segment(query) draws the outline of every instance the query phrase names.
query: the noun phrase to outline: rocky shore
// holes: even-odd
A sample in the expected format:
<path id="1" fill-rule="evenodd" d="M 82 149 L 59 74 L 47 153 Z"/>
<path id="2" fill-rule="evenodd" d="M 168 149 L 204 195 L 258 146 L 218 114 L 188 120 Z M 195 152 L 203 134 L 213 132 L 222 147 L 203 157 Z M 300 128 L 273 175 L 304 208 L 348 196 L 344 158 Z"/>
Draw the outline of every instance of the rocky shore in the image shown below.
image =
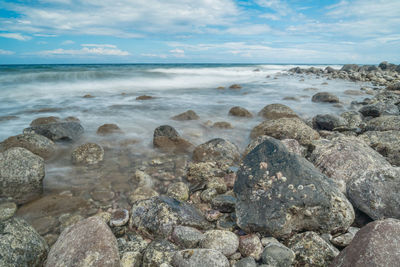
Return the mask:
<path id="1" fill-rule="evenodd" d="M 41 117 L 36 119 L 19 135 L 9 137 L 0 144 L 0 266 L 121 266 L 125 267 L 154 266 L 240 266 L 397 266 L 400 259 L 400 103 L 400 66 L 383 62 L 378 65 L 345 65 L 339 70 L 328 67 L 324 69 L 295 67 L 287 73 L 303 80 L 308 75 L 333 79 L 342 79 L 372 83 L 371 87 L 348 91 L 347 94 L 369 94 L 364 100 L 352 102 L 348 110 L 340 114 L 319 114 L 311 119 L 303 119 L 289 107 L 280 103 L 268 104 L 256 115 L 263 120 L 249 134 L 251 141 L 243 152 L 229 140 L 215 138 L 202 144 L 193 144 L 187 140 L 171 125 L 161 125 L 154 130 L 152 145 L 158 156 L 148 157 L 130 149 L 136 140 L 124 140 L 117 143 L 113 137 L 125 134 L 118 125 L 110 123 L 99 126 L 96 134 L 105 140 L 99 144 L 85 138 L 85 130 L 78 118 Z M 56 159 L 62 159 L 74 169 L 69 178 L 74 187 L 82 188 L 80 195 L 68 190 L 46 195 L 46 164 Z M 310 101 L 327 105 L 341 105 L 340 98 L 330 93 L 321 91 L 314 94 Z M 243 107 L 235 106 L 225 112 L 241 120 L 251 120 L 256 116 Z M 194 110 L 189 110 L 173 117 L 174 121 L 189 121 L 200 119 Z M 203 127 L 231 129 L 228 122 L 217 122 Z M 99 183 L 86 191 L 87 181 L 94 179 Z M 129 183 L 119 178 L 129 172 Z M 230 89 L 240 90 L 241 86 L 235 83 Z M 142 96 L 137 100 L 146 101 L 152 98 Z"/>

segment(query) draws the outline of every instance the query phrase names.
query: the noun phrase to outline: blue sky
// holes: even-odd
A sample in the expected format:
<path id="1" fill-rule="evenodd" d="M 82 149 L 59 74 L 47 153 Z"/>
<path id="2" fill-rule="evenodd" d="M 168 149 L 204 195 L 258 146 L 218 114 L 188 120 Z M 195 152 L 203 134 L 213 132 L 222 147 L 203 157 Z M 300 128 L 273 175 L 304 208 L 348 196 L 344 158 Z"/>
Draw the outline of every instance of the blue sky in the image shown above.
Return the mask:
<path id="1" fill-rule="evenodd" d="M 307 0 L 261 0 L 245 1 L 223 0 L 16 0 L 1 0 L 0 5 L 0 64 L 17 63 L 192 63 L 196 62 L 235 63 L 378 63 L 384 60 L 400 64 L 400 0 L 313 1 Z"/>

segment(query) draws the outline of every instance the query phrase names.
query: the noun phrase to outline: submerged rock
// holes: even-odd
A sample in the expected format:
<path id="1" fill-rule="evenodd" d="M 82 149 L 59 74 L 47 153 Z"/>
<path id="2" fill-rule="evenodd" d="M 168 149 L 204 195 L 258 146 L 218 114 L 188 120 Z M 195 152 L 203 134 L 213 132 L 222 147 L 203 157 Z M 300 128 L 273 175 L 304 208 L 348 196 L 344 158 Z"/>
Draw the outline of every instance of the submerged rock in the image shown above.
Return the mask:
<path id="1" fill-rule="evenodd" d="M 233 126 L 228 122 L 220 121 L 222 122 L 215 122 L 212 126 L 212 128 L 227 129 L 233 129 Z"/>
<path id="2" fill-rule="evenodd" d="M 228 259 L 220 252 L 216 250 L 210 249 L 186 249 L 188 250 L 183 250 L 176 253 L 173 258 L 172 265 L 175 267 L 194 267 L 198 266 L 207 267 L 229 267 L 230 265 Z"/>
<path id="3" fill-rule="evenodd" d="M 104 150 L 100 145 L 93 143 L 87 143 L 78 147 L 73 151 L 71 157 L 73 165 L 74 164 L 81 164 L 90 165 L 97 164 L 103 161 L 104 155 Z"/>
<path id="4" fill-rule="evenodd" d="M 249 118 L 253 117 L 253 116 L 247 109 L 237 106 L 233 107 L 229 110 L 229 115 L 238 117 L 242 117 Z"/>
<path id="5" fill-rule="evenodd" d="M 196 162 L 208 162 L 210 161 L 228 165 L 231 166 L 238 162 L 240 155 L 237 146 L 230 142 L 226 140 L 220 138 L 216 138 L 209 141 L 196 147 L 193 153 L 193 160 Z"/>
<path id="6" fill-rule="evenodd" d="M 153 144 L 155 148 L 158 148 L 165 152 L 176 152 L 174 153 L 188 152 L 193 149 L 193 145 L 189 142 L 182 138 L 180 136 L 176 130 L 172 127 L 168 125 L 163 125 L 155 129 L 153 137 Z"/>
<path id="7" fill-rule="evenodd" d="M 292 109 L 285 105 L 281 104 L 271 104 L 266 106 L 257 114 L 265 119 L 274 119 L 287 118 L 291 118 L 295 117 L 298 118 L 298 116 Z"/>
<path id="8" fill-rule="evenodd" d="M 36 126 L 46 124 L 55 123 L 60 122 L 60 118 L 58 117 L 52 116 L 48 116 L 50 117 L 42 117 L 34 119 L 30 124 L 30 126 Z"/>
<path id="9" fill-rule="evenodd" d="M 75 141 L 79 139 L 83 133 L 84 129 L 79 122 L 71 121 L 73 122 L 58 122 L 47 124 L 43 124 L 34 126 L 24 129 L 23 133 L 35 133 L 46 137 L 54 141 Z"/>
<path id="10" fill-rule="evenodd" d="M 98 128 L 96 134 L 105 136 L 103 135 L 119 134 L 123 133 L 121 129 L 115 124 L 103 124 Z"/>
<path id="11" fill-rule="evenodd" d="M 312 102 L 318 102 L 335 103 L 339 103 L 339 98 L 336 96 L 330 93 L 326 92 L 321 92 L 314 94 L 312 98 Z"/>
<path id="12" fill-rule="evenodd" d="M 180 121 L 193 120 L 198 120 L 200 118 L 193 110 L 189 110 L 185 112 L 184 112 L 173 117 L 171 118 L 174 120 Z"/>

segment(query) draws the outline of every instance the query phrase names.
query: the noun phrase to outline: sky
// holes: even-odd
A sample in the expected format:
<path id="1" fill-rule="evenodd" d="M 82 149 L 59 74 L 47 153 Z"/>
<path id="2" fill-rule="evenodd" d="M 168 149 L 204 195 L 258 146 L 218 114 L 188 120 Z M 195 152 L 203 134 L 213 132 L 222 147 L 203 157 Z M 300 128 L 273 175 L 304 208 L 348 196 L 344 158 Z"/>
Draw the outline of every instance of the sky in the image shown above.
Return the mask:
<path id="1" fill-rule="evenodd" d="M 254 0 L 250 1 L 230 0 L 12 0 L 0 0 L 0 64 L 90 63 L 298 63 L 341 64 L 345 63 L 376 64 L 384 60 L 400 64 L 400 0 L 345 0 L 325 1 L 297 0 Z"/>

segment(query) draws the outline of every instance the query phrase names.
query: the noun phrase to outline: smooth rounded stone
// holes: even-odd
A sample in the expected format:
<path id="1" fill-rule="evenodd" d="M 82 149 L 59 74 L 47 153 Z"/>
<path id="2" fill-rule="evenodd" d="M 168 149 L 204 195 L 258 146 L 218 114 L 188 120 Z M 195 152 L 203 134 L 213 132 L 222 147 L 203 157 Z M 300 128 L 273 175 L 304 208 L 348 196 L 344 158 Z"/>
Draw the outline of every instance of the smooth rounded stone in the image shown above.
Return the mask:
<path id="1" fill-rule="evenodd" d="M 177 153 L 188 152 L 193 149 L 193 145 L 189 142 L 182 138 L 180 136 L 176 130 L 172 127 L 168 125 L 164 125 L 157 127 L 154 131 L 153 139 L 153 143 L 154 147 L 159 149 L 165 152 L 172 152 Z"/>
<path id="2" fill-rule="evenodd" d="M 207 220 L 208 221 L 212 222 L 217 221 L 222 215 L 223 217 L 223 213 L 219 212 L 221 211 L 211 209 L 211 210 L 206 211 L 205 213 L 205 217 Z"/>
<path id="3" fill-rule="evenodd" d="M 43 181 L 45 174 L 44 159 L 23 148 L 15 147 L 9 149 L 4 152 L 0 153 L 0 198 L 6 197 L 4 198 L 10 197 L 18 204 L 22 204 L 30 201 L 41 195 L 43 191 Z"/>
<path id="4" fill-rule="evenodd" d="M 229 86 L 229 89 L 240 89 L 243 87 L 241 85 L 237 84 L 233 84 Z"/>
<path id="5" fill-rule="evenodd" d="M 314 142 L 314 149 L 310 157 L 311 162 L 326 175 L 335 181 L 336 184 L 338 185 L 342 192 L 346 192 L 346 183 L 354 176 L 358 176 L 361 171 L 378 169 L 380 168 L 391 167 L 390 163 L 386 161 L 386 159 L 358 138 L 352 137 L 339 136 L 329 140 L 322 139 Z"/>
<path id="6" fill-rule="evenodd" d="M 229 115 L 237 117 L 241 117 L 250 118 L 254 116 L 246 109 L 238 106 L 237 106 L 233 107 L 229 110 Z"/>
<path id="7" fill-rule="evenodd" d="M 22 219 L 12 218 L 4 221 L 0 220 L 0 266 L 27 266 L 38 267 L 43 266 L 43 263 L 46 258 L 48 251 L 48 246 L 43 238 L 35 231 L 36 230 Z"/>
<path id="8" fill-rule="evenodd" d="M 58 117 L 52 116 L 48 116 L 50 117 L 42 117 L 34 119 L 30 124 L 30 126 L 36 126 L 46 124 L 48 124 L 60 122 L 60 118 Z"/>
<path id="9" fill-rule="evenodd" d="M 142 267 L 157 267 L 164 263 L 168 263 L 168 264 L 172 262 L 172 259 L 175 253 L 178 249 L 174 244 L 166 240 L 155 240 L 149 244 L 145 251 L 144 251 Z"/>
<path id="10" fill-rule="evenodd" d="M 340 116 L 346 119 L 348 127 L 351 128 L 358 128 L 362 122 L 363 120 L 362 116 L 359 112 L 355 111 L 346 111 L 348 112 L 343 112 Z"/>
<path id="11" fill-rule="evenodd" d="M 354 206 L 375 220 L 387 218 L 393 218 L 400 219 L 400 197 L 399 193 L 400 187 L 400 167 L 389 167 L 373 170 L 367 170 L 354 177 L 347 182 L 347 196 Z"/>
<path id="12" fill-rule="evenodd" d="M 53 141 L 76 141 L 81 137 L 84 132 L 84 128 L 82 126 L 79 122 L 56 122 L 54 123 L 37 125 L 24 129 L 23 133 L 34 133 L 45 136 Z"/>
<path id="13" fill-rule="evenodd" d="M 136 227 L 140 231 L 145 231 L 151 235 L 163 237 L 169 236 L 177 225 L 189 226 L 201 229 L 209 228 L 209 224 L 200 212 L 192 205 L 188 203 L 179 201 L 166 196 L 158 196 L 160 197 L 155 197 L 145 200 L 138 201 L 133 204 L 131 213 L 130 226 Z"/>
<path id="14" fill-rule="evenodd" d="M 237 201 L 238 200 L 234 197 L 229 195 L 218 195 L 211 200 L 211 204 L 213 208 L 214 209 L 224 213 L 230 213 L 235 211 L 235 205 Z"/>
<path id="15" fill-rule="evenodd" d="M 123 133 L 121 129 L 120 129 L 118 125 L 114 124 L 104 124 L 99 127 L 98 128 L 96 132 L 99 135 L 105 136 L 106 135 L 119 134 Z"/>
<path id="16" fill-rule="evenodd" d="M 200 196 L 201 200 L 207 203 L 210 203 L 214 197 L 215 198 L 218 194 L 218 193 L 215 188 L 209 188 L 203 191 L 202 192 Z"/>
<path id="17" fill-rule="evenodd" d="M 328 243 L 323 239 L 315 232 L 304 232 L 306 233 L 297 234 L 292 237 L 288 240 L 288 247 L 295 253 L 296 257 L 295 262 L 295 266 L 328 266 L 332 261 L 339 253 L 339 250 L 332 245 Z"/>
<path id="18" fill-rule="evenodd" d="M 334 103 L 339 103 L 339 98 L 336 96 L 330 93 L 326 92 L 319 92 L 312 96 L 312 102 L 317 102 Z"/>
<path id="19" fill-rule="evenodd" d="M 189 187 L 183 182 L 174 182 L 176 183 L 171 183 L 168 187 L 166 195 L 170 197 L 174 198 L 181 201 L 185 201 L 188 200 L 189 196 Z"/>
<path id="20" fill-rule="evenodd" d="M 54 154 L 56 146 L 55 146 L 54 142 L 47 138 L 41 135 L 35 134 L 20 134 L 22 135 L 13 136 L 8 138 L 0 143 L 0 151 L 2 150 L 4 151 L 10 148 L 15 147 L 20 147 L 24 148 L 41 157 L 44 159 L 48 159 Z"/>
<path id="21" fill-rule="evenodd" d="M 103 161 L 104 155 L 104 150 L 100 145 L 93 143 L 86 143 L 74 149 L 72 153 L 71 158 L 73 164 L 79 164 L 90 165 L 97 164 Z"/>
<path id="22" fill-rule="evenodd" d="M 364 128 L 365 131 L 389 131 L 391 130 L 400 131 L 400 116 L 396 116 L 390 115 L 392 116 L 386 115 L 388 116 L 381 116 L 367 121 L 366 125 Z"/>
<path id="23" fill-rule="evenodd" d="M 155 99 L 153 98 L 155 97 L 146 95 L 143 95 L 136 97 L 136 100 L 148 100 Z"/>
<path id="24" fill-rule="evenodd" d="M 244 258 L 236 262 L 233 266 L 234 267 L 256 267 L 258 266 L 254 258 L 250 257 L 245 257 L 247 258 Z"/>
<path id="25" fill-rule="evenodd" d="M 244 159 L 242 164 L 237 173 L 237 178 L 234 188 L 238 200 L 236 206 L 237 225 L 246 232 L 258 232 L 278 238 L 284 238 L 296 232 L 307 230 L 312 230 L 324 232 L 343 232 L 354 222 L 354 211 L 350 203 L 333 182 L 333 181 L 324 175 L 304 158 L 289 152 L 280 141 L 273 139 L 267 139 L 250 152 Z"/>
<path id="26" fill-rule="evenodd" d="M 17 206 L 15 203 L 11 202 L 0 203 L 0 221 L 4 221 L 12 217 L 13 217 L 17 210 Z"/>
<path id="27" fill-rule="evenodd" d="M 237 146 L 234 144 L 226 140 L 220 138 L 216 138 L 209 141 L 196 147 L 193 152 L 193 160 L 196 162 L 216 162 L 230 166 L 233 165 L 239 161 L 240 154 Z"/>
<path id="28" fill-rule="evenodd" d="M 115 194 L 114 192 L 109 190 L 109 189 L 104 188 L 100 188 L 98 189 L 94 189 L 90 194 L 93 200 L 104 203 L 106 202 L 110 202 L 115 196 Z"/>
<path id="29" fill-rule="evenodd" d="M 67 228 L 68 227 L 84 219 L 81 215 L 77 214 L 66 214 L 59 217 L 59 220 L 61 224 L 60 226 L 60 230 L 61 232 Z M 103 220 L 107 223 L 109 221 Z M 39 224 L 37 223 L 39 222 L 35 221 L 36 224 Z M 51 218 L 55 218 L 53 217 L 48 217 Z M 97 216 L 99 215 L 94 215 Z M 40 228 L 40 223 L 39 226 Z"/>
<path id="30" fill-rule="evenodd" d="M 65 229 L 61 234 L 56 242 L 51 248 L 45 265 L 46 267 L 69 266 L 120 266 L 120 260 L 118 250 L 117 242 L 115 237 L 112 233 L 110 229 L 100 218 L 95 216 L 78 222 L 72 226 Z"/>
<path id="31" fill-rule="evenodd" d="M 151 188 L 147 187 L 143 186 L 145 187 L 139 187 L 132 192 L 128 197 L 131 203 L 133 203 L 137 201 L 149 199 L 151 198 L 159 195 L 158 192 Z"/>
<path id="32" fill-rule="evenodd" d="M 319 134 L 314 130 L 298 118 L 283 118 L 279 119 L 273 120 L 268 120 L 263 122 L 255 127 L 251 132 L 250 137 L 254 139 L 259 136 L 264 135 L 270 136 L 280 140 L 285 139 L 294 139 L 298 141 L 302 145 L 308 145 L 314 140 L 319 139 Z"/>
<path id="33" fill-rule="evenodd" d="M 275 242 L 270 242 L 267 244 L 262 252 L 262 261 L 263 263 L 271 266 L 284 267 L 288 267 L 292 266 L 296 256 L 294 252 L 290 249 L 277 241 Z"/>
<path id="34" fill-rule="evenodd" d="M 122 254 L 120 262 L 120 267 L 141 267 L 143 255 L 139 252 L 126 252 Z"/>
<path id="35" fill-rule="evenodd" d="M 181 121 L 194 120 L 198 120 L 200 118 L 193 110 L 190 110 L 186 111 L 171 118 L 174 120 Z"/>
<path id="36" fill-rule="evenodd" d="M 228 259 L 219 251 L 211 249 L 188 249 L 179 251 L 174 255 L 172 263 L 173 267 L 196 267 L 200 266 L 205 267 L 229 267 L 230 265 Z"/>
<path id="37" fill-rule="evenodd" d="M 326 114 L 324 115 L 317 115 L 312 119 L 313 128 L 319 130 L 325 130 L 332 131 L 339 127 L 343 127 L 347 126 L 347 120 L 342 117 L 330 114 Z"/>
<path id="38" fill-rule="evenodd" d="M 379 153 L 385 157 L 391 164 L 396 166 L 400 166 L 400 131 L 367 131 L 357 137 L 360 138 Z"/>
<path id="39" fill-rule="evenodd" d="M 111 227 L 117 227 L 125 225 L 129 220 L 129 211 L 125 209 L 121 209 L 113 212 L 109 223 Z"/>
<path id="40" fill-rule="evenodd" d="M 301 156 L 305 155 L 306 151 L 306 148 L 300 145 L 298 141 L 294 139 L 284 139 L 279 141 L 283 142 L 282 143 L 288 150 L 290 152 L 298 155 Z M 248 145 L 243 153 L 243 158 L 257 146 L 266 140 L 274 137 L 272 137 L 265 135 L 261 135 L 251 141 Z"/>
<path id="41" fill-rule="evenodd" d="M 261 242 L 264 247 L 270 244 L 271 243 L 279 243 L 279 242 L 276 238 L 272 237 L 263 237 L 262 239 L 261 237 Z"/>
<path id="42" fill-rule="evenodd" d="M 201 242 L 201 246 L 202 248 L 218 250 L 226 256 L 230 256 L 231 255 L 237 251 L 239 246 L 239 239 L 237 235 L 229 231 L 219 230 L 209 230 L 204 233 L 204 237 Z"/>
<path id="43" fill-rule="evenodd" d="M 348 231 L 348 232 L 332 238 L 330 241 L 331 243 L 337 247 L 342 248 L 348 246 L 353 239 L 357 231 L 353 232 L 354 231 Z M 351 227 L 349 228 L 353 228 L 355 227 Z"/>
<path id="44" fill-rule="evenodd" d="M 220 177 L 214 177 L 208 180 L 206 187 L 210 189 L 210 188 L 214 188 L 217 192 L 219 194 L 224 194 L 227 190 L 227 186 L 225 183 L 224 179 Z"/>
<path id="45" fill-rule="evenodd" d="M 219 122 L 215 122 L 212 126 L 212 128 L 225 129 L 233 129 L 233 127 L 229 122 L 221 121 Z"/>
<path id="46" fill-rule="evenodd" d="M 349 245 L 343 250 L 339 254 L 332 263 L 331 266 L 346 267 L 361 267 L 368 266 L 385 267 L 398 266 L 400 261 L 400 250 L 399 246 L 400 242 L 400 221 L 396 219 L 384 219 L 386 220 L 375 221 L 368 224 L 359 230 Z"/>
<path id="47" fill-rule="evenodd" d="M 181 247 L 186 248 L 194 248 L 198 247 L 201 241 L 204 237 L 203 233 L 193 227 L 181 226 L 177 225 L 174 229 L 171 236 L 173 242 Z"/>
<path id="48" fill-rule="evenodd" d="M 257 260 L 261 259 L 261 255 L 263 252 L 263 246 L 259 237 L 255 234 L 251 234 L 247 235 L 241 236 L 239 238 L 239 250 L 241 254 L 245 257 L 251 257 Z"/>
<path id="49" fill-rule="evenodd" d="M 190 163 L 188 167 L 187 174 L 187 178 L 189 182 L 194 183 L 201 183 L 209 180 L 217 176 L 223 176 L 224 172 L 218 167 L 216 166 L 215 162 L 200 162 L 198 163 Z"/>
<path id="50" fill-rule="evenodd" d="M 298 116 L 292 109 L 285 105 L 281 104 L 270 104 L 266 106 L 257 114 L 265 119 L 271 119 L 290 118 L 294 118 L 292 117 L 298 118 Z"/>
<path id="51" fill-rule="evenodd" d="M 399 115 L 399 108 L 395 105 L 394 104 L 378 102 L 379 103 L 368 105 L 363 106 L 359 111 L 363 116 L 368 117 L 378 117 L 384 115 Z"/>

